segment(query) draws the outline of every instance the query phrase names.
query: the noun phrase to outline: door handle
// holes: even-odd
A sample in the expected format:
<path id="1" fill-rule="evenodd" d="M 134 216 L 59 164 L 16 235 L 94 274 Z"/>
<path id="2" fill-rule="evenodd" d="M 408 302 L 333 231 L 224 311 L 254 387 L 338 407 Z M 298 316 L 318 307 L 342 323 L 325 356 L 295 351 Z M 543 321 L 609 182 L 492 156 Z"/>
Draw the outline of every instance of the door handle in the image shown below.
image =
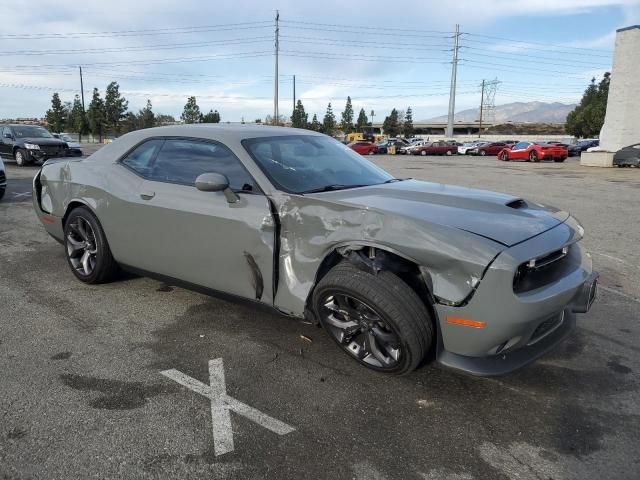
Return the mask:
<path id="1" fill-rule="evenodd" d="M 144 191 L 140 193 L 140 197 L 144 200 L 150 200 L 155 197 L 155 192 L 148 191 Z"/>

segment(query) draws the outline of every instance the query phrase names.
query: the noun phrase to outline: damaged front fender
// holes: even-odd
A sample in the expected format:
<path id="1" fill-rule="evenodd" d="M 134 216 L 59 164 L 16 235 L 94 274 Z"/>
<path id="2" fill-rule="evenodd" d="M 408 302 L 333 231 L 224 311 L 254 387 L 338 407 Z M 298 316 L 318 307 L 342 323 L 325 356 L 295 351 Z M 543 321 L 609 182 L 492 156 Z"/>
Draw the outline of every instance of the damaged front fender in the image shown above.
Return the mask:
<path id="1" fill-rule="evenodd" d="M 272 197 L 277 208 L 281 234 L 278 258 L 280 274 L 274 304 L 280 310 L 297 315 L 301 315 L 315 283 L 318 271 L 324 259 L 335 251 L 346 257 L 366 246 L 393 253 L 418 266 L 436 300 L 451 305 L 463 303 L 476 288 L 488 266 L 497 255 L 503 250 L 504 246 L 483 237 L 458 229 L 368 208 L 356 208 L 352 206 L 322 199 L 322 194 L 301 196 L 278 193 Z M 385 262 L 383 257 L 370 259 L 376 269 L 375 262 Z M 353 256 L 352 261 L 368 263 L 365 255 L 361 260 Z"/>

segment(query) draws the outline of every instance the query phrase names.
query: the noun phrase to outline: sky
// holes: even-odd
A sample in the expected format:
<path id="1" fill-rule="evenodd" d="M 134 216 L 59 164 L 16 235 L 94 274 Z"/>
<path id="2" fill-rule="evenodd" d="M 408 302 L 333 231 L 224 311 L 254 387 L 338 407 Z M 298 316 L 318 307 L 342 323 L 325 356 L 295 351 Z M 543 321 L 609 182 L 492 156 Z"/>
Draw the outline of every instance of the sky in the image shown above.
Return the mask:
<path id="1" fill-rule="evenodd" d="M 0 38 L 0 118 L 41 117 L 49 107 L 53 91 L 67 102 L 80 92 L 78 65 L 83 67 L 86 106 L 95 86 L 103 93 L 108 82 L 117 81 L 133 112 L 140 110 L 150 98 L 155 112 L 179 116 L 189 95 L 195 96 L 202 111 L 218 110 L 224 122 L 252 121 L 273 114 L 275 14 L 279 10 L 279 111 L 288 118 L 293 106 L 293 74 L 296 78 L 296 98 L 301 99 L 310 118 L 315 112 L 321 121 L 329 101 L 338 117 L 350 95 L 355 110 L 374 111 L 377 122 L 393 109 L 412 108 L 414 121 L 447 113 L 455 27 L 460 24 L 456 111 L 479 106 L 481 80 L 498 80 L 495 105 L 521 101 L 577 103 L 588 82 L 611 68 L 616 29 L 640 23 L 640 0 L 461 0 L 453 1 L 411 0 L 351 2 L 332 0 L 315 1 L 293 0 L 267 1 L 249 0 L 183 1 L 117 0 L 104 1 L 30 0 L 4 0 Z"/>

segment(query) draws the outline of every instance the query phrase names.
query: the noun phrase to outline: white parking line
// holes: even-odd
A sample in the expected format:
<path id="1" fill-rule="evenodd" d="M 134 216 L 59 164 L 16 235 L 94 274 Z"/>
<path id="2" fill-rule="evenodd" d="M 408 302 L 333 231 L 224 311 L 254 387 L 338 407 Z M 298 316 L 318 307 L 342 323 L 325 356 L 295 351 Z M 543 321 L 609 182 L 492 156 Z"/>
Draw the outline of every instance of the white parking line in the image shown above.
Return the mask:
<path id="1" fill-rule="evenodd" d="M 211 407 L 214 447 L 215 457 L 234 450 L 233 432 L 231 422 L 230 409 L 267 429 L 279 435 L 283 435 L 293 432 L 295 428 L 263 413 L 258 410 L 243 403 L 226 394 L 226 384 L 222 357 L 209 361 L 210 386 L 205 384 L 174 369 L 167 370 L 160 373 L 195 392 L 206 397 L 211 400 Z"/>

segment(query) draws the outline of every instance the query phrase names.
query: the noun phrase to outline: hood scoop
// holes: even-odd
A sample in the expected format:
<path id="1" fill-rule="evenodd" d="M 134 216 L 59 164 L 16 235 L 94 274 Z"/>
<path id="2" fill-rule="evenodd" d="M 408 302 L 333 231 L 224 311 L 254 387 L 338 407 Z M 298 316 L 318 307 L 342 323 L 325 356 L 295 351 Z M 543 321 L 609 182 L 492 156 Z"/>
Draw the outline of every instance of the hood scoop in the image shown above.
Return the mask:
<path id="1" fill-rule="evenodd" d="M 525 200 L 519 198 L 514 200 L 513 200 L 505 204 L 506 206 L 514 209 L 518 209 L 527 208 L 528 206 Z"/>

